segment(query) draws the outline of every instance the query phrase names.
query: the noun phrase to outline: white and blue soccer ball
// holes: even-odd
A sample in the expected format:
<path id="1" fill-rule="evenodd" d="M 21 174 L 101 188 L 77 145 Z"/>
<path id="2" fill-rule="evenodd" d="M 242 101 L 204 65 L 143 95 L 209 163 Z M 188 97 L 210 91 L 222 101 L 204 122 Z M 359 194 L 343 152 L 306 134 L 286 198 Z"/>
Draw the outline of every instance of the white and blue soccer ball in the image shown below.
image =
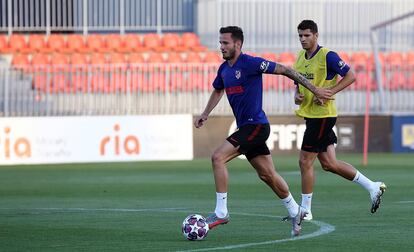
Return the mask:
<path id="1" fill-rule="evenodd" d="M 207 223 L 206 224 L 206 220 L 202 215 L 196 214 L 191 214 L 185 218 L 182 224 L 182 232 L 185 238 L 192 241 L 200 240 L 204 239 L 207 235 L 209 230 L 209 227 Z"/>

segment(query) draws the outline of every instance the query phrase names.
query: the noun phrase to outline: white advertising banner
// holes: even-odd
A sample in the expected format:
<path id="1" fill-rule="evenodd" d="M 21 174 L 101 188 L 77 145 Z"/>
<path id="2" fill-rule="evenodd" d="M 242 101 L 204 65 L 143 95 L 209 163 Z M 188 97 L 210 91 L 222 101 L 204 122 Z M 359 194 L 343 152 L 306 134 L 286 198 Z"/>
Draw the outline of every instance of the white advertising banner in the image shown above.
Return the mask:
<path id="1" fill-rule="evenodd" d="M 90 162 L 105 162 L 157 160 L 191 160 L 193 156 L 193 146 L 192 115 L 147 115 L 143 116 L 56 117 L 36 117 L 0 118 L 0 165 L 17 164 L 32 164 Z"/>

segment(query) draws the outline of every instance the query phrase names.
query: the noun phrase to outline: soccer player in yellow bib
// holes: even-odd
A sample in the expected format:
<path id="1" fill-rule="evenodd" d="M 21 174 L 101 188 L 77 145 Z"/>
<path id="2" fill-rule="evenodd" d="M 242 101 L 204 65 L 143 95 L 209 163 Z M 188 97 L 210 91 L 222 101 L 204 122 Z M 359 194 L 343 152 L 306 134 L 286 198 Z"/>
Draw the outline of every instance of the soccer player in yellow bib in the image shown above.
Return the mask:
<path id="1" fill-rule="evenodd" d="M 306 209 L 308 213 L 304 220 L 312 220 L 311 203 L 313 191 L 314 179 L 313 163 L 317 157 L 323 169 L 339 175 L 346 179 L 358 183 L 370 193 L 371 203 L 371 213 L 375 213 L 379 206 L 381 201 L 381 197 L 386 188 L 384 182 L 374 182 L 369 179 L 358 171 L 355 167 L 345 162 L 336 159 L 335 149 L 334 144 L 338 142 L 333 130 L 337 117 L 337 111 L 334 99 L 330 100 L 324 100 L 318 99 L 310 92 L 299 85 L 296 85 L 295 102 L 300 108 L 295 112 L 299 116 L 304 118 L 306 122 L 306 127 L 300 152 L 299 163 L 301 171 L 302 187 L 302 206 Z M 325 88 L 330 88 L 335 94 L 352 84 L 355 80 L 355 76 L 353 72 L 345 62 L 341 60 L 338 54 L 318 44 L 318 28 L 316 23 L 311 20 L 303 20 L 297 27 L 300 41 L 303 50 L 299 51 L 294 67 L 295 70 L 300 73 L 312 82 L 316 87 Z M 338 83 L 337 79 L 338 75 L 343 77 Z"/>

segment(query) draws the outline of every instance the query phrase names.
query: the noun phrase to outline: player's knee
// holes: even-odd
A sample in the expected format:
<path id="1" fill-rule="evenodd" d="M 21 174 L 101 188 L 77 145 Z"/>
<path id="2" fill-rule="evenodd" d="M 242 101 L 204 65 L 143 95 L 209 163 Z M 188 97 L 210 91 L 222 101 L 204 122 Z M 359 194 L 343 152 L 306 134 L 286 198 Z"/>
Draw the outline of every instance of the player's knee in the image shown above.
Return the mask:
<path id="1" fill-rule="evenodd" d="M 269 174 L 263 173 L 259 173 L 258 175 L 260 179 L 266 183 L 267 183 L 271 182 L 272 178 L 273 177 Z"/>
<path id="2" fill-rule="evenodd" d="M 326 171 L 333 172 L 335 172 L 336 168 L 335 162 L 327 161 L 323 161 L 325 162 L 321 162 L 322 169 Z"/>
<path id="3" fill-rule="evenodd" d="M 312 161 L 310 159 L 300 158 L 299 161 L 299 165 L 301 169 L 310 169 L 312 166 Z"/>
<path id="4" fill-rule="evenodd" d="M 211 155 L 211 160 L 213 164 L 218 164 L 223 163 L 225 162 L 224 158 L 224 154 L 223 156 L 220 152 L 214 152 L 212 156 Z"/>

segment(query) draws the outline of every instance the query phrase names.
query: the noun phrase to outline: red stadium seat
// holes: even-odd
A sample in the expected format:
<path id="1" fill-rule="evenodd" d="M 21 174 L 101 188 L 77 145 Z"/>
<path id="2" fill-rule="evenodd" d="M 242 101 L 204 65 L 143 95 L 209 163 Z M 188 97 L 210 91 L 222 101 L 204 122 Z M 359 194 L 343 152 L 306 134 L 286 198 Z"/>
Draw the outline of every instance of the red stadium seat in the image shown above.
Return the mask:
<path id="1" fill-rule="evenodd" d="M 12 66 L 16 68 L 23 69 L 25 69 L 30 66 L 30 62 L 26 54 L 14 54 L 11 62 Z"/>
<path id="2" fill-rule="evenodd" d="M 9 39 L 9 51 L 13 53 L 22 52 L 27 52 L 27 48 L 28 49 L 25 36 L 20 34 L 12 34 Z"/>
<path id="3" fill-rule="evenodd" d="M 147 61 L 149 63 L 164 63 L 165 61 L 161 53 L 151 53 L 148 58 Z"/>
<path id="4" fill-rule="evenodd" d="M 83 36 L 78 34 L 72 34 L 67 36 L 67 46 L 63 51 L 67 53 L 71 53 L 80 52 L 84 53 L 88 51 L 88 50 L 85 46 L 85 42 Z"/>
<path id="5" fill-rule="evenodd" d="M 267 60 L 275 62 L 277 61 L 277 57 L 275 53 L 269 52 L 265 52 L 263 53 L 259 56 Z"/>
<path id="6" fill-rule="evenodd" d="M 121 40 L 123 41 L 121 48 L 120 46 L 117 51 L 123 53 L 142 52 L 146 51 L 148 49 L 144 48 L 142 41 L 141 36 L 137 34 L 128 34 L 126 35 L 121 36 Z"/>
<path id="7" fill-rule="evenodd" d="M 145 60 L 142 54 L 138 53 L 131 53 L 128 57 L 128 62 L 131 64 L 144 63 L 145 61 Z"/>
<path id="8" fill-rule="evenodd" d="M 106 44 L 105 36 L 103 35 L 96 34 L 93 34 L 86 36 L 86 52 L 90 53 L 95 52 L 101 52 L 99 53 L 105 52 Z"/>
<path id="9" fill-rule="evenodd" d="M 41 50 L 44 52 L 65 52 L 66 49 L 67 51 L 67 44 L 63 35 L 57 34 L 52 34 L 48 37 L 47 42 L 47 46 Z"/>
<path id="10" fill-rule="evenodd" d="M 8 39 L 6 35 L 0 35 L 0 53 L 4 53 L 8 52 L 9 48 L 8 41 Z"/>
<path id="11" fill-rule="evenodd" d="M 364 52 L 356 52 L 351 55 L 351 64 L 353 68 L 358 69 L 356 68 L 364 69 L 368 69 L 368 57 L 366 53 Z"/>
<path id="12" fill-rule="evenodd" d="M 282 64 L 289 66 L 292 66 L 294 64 L 296 57 L 294 53 L 288 52 L 284 52 L 280 54 L 279 57 L 278 61 Z"/>
<path id="13" fill-rule="evenodd" d="M 214 51 L 208 51 L 205 56 L 203 60 L 206 63 L 219 63 L 223 62 L 222 58 L 219 54 L 218 52 Z"/>
<path id="14" fill-rule="evenodd" d="M 173 51 L 177 51 L 181 43 L 181 39 L 179 35 L 174 33 L 167 33 L 163 35 L 161 39 L 161 46 L 156 48 L 154 48 L 158 51 L 163 51 L 168 52 Z"/>
<path id="15" fill-rule="evenodd" d="M 167 62 L 170 63 L 182 63 L 183 61 L 183 60 L 180 54 L 175 52 L 170 52 L 169 54 L 168 52 Z"/>
<path id="16" fill-rule="evenodd" d="M 207 51 L 207 48 L 201 45 L 199 38 L 195 33 L 184 33 L 181 38 L 183 50 L 182 48 L 181 50 L 185 51 L 189 50 L 199 52 L 203 51 Z"/>
<path id="17" fill-rule="evenodd" d="M 106 47 L 104 50 L 104 51 L 113 53 L 114 52 L 118 52 L 120 51 L 119 48 L 123 48 L 124 46 L 124 42 L 120 34 L 110 34 L 106 36 Z"/>
<path id="18" fill-rule="evenodd" d="M 22 50 L 23 52 L 28 53 L 42 52 L 46 46 L 45 37 L 44 35 L 36 34 L 31 34 L 33 35 L 29 35 L 28 46 Z"/>
<path id="19" fill-rule="evenodd" d="M 143 43 L 144 47 L 148 50 L 154 50 L 154 51 L 161 47 L 161 38 L 157 35 L 159 34 L 152 33 L 148 33 L 143 36 Z"/>
<path id="20" fill-rule="evenodd" d="M 186 58 L 185 56 L 184 62 L 189 63 L 199 63 L 203 62 L 202 58 L 201 58 L 199 53 L 197 52 L 193 52 L 191 51 L 186 53 Z"/>

